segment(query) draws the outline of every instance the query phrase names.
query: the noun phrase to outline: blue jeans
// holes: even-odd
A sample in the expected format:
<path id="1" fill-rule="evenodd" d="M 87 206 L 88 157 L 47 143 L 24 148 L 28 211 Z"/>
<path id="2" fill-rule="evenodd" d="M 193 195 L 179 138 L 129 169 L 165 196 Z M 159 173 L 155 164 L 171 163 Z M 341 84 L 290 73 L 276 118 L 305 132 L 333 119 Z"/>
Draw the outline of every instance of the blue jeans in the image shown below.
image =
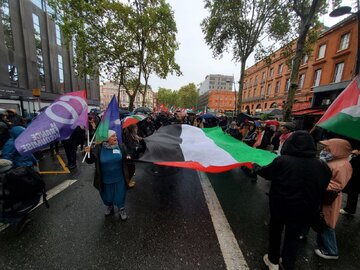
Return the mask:
<path id="1" fill-rule="evenodd" d="M 337 245 L 336 236 L 335 230 L 329 227 L 326 227 L 320 235 L 318 232 L 317 237 L 317 242 L 318 248 L 326 254 L 329 255 L 338 255 L 338 249 Z"/>

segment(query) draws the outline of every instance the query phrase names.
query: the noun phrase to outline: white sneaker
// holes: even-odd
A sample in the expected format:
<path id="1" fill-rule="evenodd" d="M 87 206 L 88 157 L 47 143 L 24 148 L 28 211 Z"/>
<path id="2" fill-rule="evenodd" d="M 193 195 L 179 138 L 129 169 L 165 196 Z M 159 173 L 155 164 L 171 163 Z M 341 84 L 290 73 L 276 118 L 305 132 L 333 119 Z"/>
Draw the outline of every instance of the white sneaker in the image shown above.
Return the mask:
<path id="1" fill-rule="evenodd" d="M 121 208 L 120 210 L 119 208 L 119 213 L 121 220 L 125 221 L 125 219 L 126 221 L 128 217 L 127 216 L 127 212 L 126 214 L 125 208 Z"/>
<path id="2" fill-rule="evenodd" d="M 339 258 L 339 256 L 337 255 L 333 255 L 327 254 L 323 251 L 319 249 L 316 249 L 314 250 L 315 254 L 324 259 L 335 259 L 335 260 Z"/>
<path id="3" fill-rule="evenodd" d="M 343 209 L 340 209 L 340 212 L 339 210 L 340 214 L 347 215 L 355 215 L 353 214 L 348 212 Z"/>
<path id="4" fill-rule="evenodd" d="M 270 270 L 279 270 L 279 266 L 278 264 L 274 264 L 269 260 L 268 255 L 269 254 L 265 254 L 263 258 L 263 260 L 265 264 L 268 268 Z"/>
<path id="5" fill-rule="evenodd" d="M 113 214 L 114 214 L 114 206 L 110 205 L 112 206 L 107 206 L 106 210 L 105 211 L 105 216 L 109 216 Z"/>

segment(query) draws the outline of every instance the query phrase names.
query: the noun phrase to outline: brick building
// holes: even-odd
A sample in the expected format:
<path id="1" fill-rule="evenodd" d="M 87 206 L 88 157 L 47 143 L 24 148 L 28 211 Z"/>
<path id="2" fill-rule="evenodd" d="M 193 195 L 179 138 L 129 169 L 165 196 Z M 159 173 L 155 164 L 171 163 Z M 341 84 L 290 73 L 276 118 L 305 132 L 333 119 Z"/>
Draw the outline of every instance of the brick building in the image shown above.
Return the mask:
<path id="1" fill-rule="evenodd" d="M 350 82 L 354 75 L 357 49 L 357 23 L 356 16 L 352 15 L 330 28 L 323 31 L 315 45 L 312 53 L 309 57 L 305 55 L 302 60 L 299 72 L 298 84 L 298 88 L 295 95 L 295 102 L 293 108 L 293 115 L 321 116 L 326 108 Z M 275 108 L 282 109 L 287 97 L 291 69 L 288 65 L 286 60 L 282 55 L 282 48 L 276 52 L 271 64 L 267 65 L 265 60 L 260 61 L 245 71 L 242 111 L 250 111 L 252 114 L 268 112 Z M 316 121 L 316 117 L 310 117 L 312 122 Z"/>
<path id="2" fill-rule="evenodd" d="M 216 90 L 210 90 L 208 93 L 208 109 L 215 112 L 216 113 L 223 113 L 231 111 L 233 112 L 235 108 L 235 92 L 230 91 Z"/>

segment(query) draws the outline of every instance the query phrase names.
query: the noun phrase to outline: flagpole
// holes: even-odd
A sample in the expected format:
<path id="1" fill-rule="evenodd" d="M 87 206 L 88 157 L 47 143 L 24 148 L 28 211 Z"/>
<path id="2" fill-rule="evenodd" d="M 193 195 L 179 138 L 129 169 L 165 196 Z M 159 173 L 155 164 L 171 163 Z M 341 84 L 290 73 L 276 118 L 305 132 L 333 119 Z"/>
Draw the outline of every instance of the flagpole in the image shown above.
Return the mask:
<path id="1" fill-rule="evenodd" d="M 96 136 L 96 132 L 95 132 L 90 142 L 89 141 L 89 133 L 88 136 L 88 145 L 90 148 Z M 88 152 L 86 152 L 82 161 L 83 164 L 85 160 L 88 155 L 90 156 L 90 153 Z"/>

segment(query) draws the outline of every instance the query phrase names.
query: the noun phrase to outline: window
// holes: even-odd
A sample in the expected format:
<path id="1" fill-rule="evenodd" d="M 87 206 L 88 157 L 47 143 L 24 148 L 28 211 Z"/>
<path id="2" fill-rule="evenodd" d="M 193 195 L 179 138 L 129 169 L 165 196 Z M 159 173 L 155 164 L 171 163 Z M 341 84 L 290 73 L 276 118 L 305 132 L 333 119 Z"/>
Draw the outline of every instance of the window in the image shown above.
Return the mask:
<path id="1" fill-rule="evenodd" d="M 288 92 L 290 88 L 290 78 L 286 80 L 285 92 Z"/>
<path id="2" fill-rule="evenodd" d="M 63 62 L 63 57 L 60 55 L 58 55 L 58 64 L 59 76 L 59 80 L 60 84 L 63 84 L 64 82 L 64 77 Z"/>
<path id="3" fill-rule="evenodd" d="M 17 67 L 13 65 L 8 65 L 8 69 L 9 77 L 11 85 L 16 86 L 18 86 L 19 85 L 18 80 L 19 79 Z"/>
<path id="4" fill-rule="evenodd" d="M 264 83 L 266 78 L 266 74 L 264 71 L 262 74 L 262 78 L 261 82 Z"/>
<path id="5" fill-rule="evenodd" d="M 267 103 L 264 104 L 264 109 L 268 108 L 267 107 Z"/>
<path id="6" fill-rule="evenodd" d="M 4 36 L 4 40 L 6 47 L 10 50 L 14 50 L 14 43 L 12 27 L 11 22 L 10 11 L 9 4 L 9 0 L 2 0 L 4 1 L 0 1 L 0 9 L 1 21 L 3 26 Z"/>
<path id="7" fill-rule="evenodd" d="M 260 96 L 263 96 L 264 92 L 264 88 L 265 87 L 261 86 L 260 91 Z"/>
<path id="8" fill-rule="evenodd" d="M 322 70 L 320 69 L 319 69 L 315 71 L 314 76 L 314 82 L 313 86 L 315 86 L 315 87 L 320 85 L 321 75 Z"/>
<path id="9" fill-rule="evenodd" d="M 270 95 L 271 91 L 271 84 L 268 84 L 266 95 Z"/>
<path id="10" fill-rule="evenodd" d="M 319 49 L 317 59 L 321 59 L 324 58 L 326 49 L 326 44 L 324 44 L 320 46 Z"/>
<path id="11" fill-rule="evenodd" d="M 39 79 L 41 87 L 41 88 L 44 92 L 45 89 L 45 75 L 44 66 L 43 55 L 41 37 L 41 33 L 40 22 L 39 18 L 36 14 L 32 14 L 33 21 L 34 33 L 36 52 L 37 64 Z"/>
<path id="12" fill-rule="evenodd" d="M 250 79 L 249 83 L 249 87 L 252 87 L 252 79 Z"/>
<path id="13" fill-rule="evenodd" d="M 301 61 L 301 65 L 303 65 L 307 63 L 308 61 L 308 56 L 309 55 L 305 54 L 302 59 Z"/>
<path id="14" fill-rule="evenodd" d="M 272 68 L 271 68 L 269 73 L 269 77 L 272 78 L 273 76 L 274 69 Z"/>
<path id="15" fill-rule="evenodd" d="M 258 76 L 255 77 L 254 86 L 256 86 L 258 82 Z"/>
<path id="16" fill-rule="evenodd" d="M 278 68 L 278 75 L 281 75 L 283 71 L 284 64 L 282 63 L 281 63 Z"/>
<path id="17" fill-rule="evenodd" d="M 61 46 L 62 45 L 61 36 L 61 32 L 60 27 L 61 26 L 57 25 L 55 27 L 56 32 L 55 30 L 56 34 L 56 41 L 57 45 Z"/>
<path id="18" fill-rule="evenodd" d="M 277 82 L 276 83 L 275 90 L 275 94 L 276 96 L 279 92 L 280 86 L 280 81 L 279 81 Z"/>
<path id="19" fill-rule="evenodd" d="M 340 82 L 342 79 L 342 75 L 344 66 L 344 62 L 339 62 L 341 63 L 337 63 L 335 67 L 334 77 L 333 82 Z"/>
<path id="20" fill-rule="evenodd" d="M 302 74 L 299 76 L 298 89 L 302 89 L 304 84 L 305 76 L 305 74 Z"/>
<path id="21" fill-rule="evenodd" d="M 43 0 L 32 0 L 32 3 L 36 5 L 38 7 L 43 10 L 44 6 L 43 8 Z"/>
<path id="22" fill-rule="evenodd" d="M 347 33 L 341 36 L 340 44 L 339 49 L 339 50 L 343 50 L 348 48 L 350 39 L 350 33 Z"/>

